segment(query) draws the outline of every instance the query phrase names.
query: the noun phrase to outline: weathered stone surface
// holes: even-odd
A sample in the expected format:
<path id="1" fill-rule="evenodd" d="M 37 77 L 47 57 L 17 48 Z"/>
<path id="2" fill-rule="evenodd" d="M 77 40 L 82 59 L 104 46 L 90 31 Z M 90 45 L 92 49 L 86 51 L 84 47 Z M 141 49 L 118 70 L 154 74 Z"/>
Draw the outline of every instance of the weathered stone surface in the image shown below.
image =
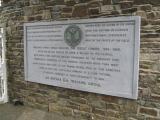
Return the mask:
<path id="1" fill-rule="evenodd" d="M 158 117 L 147 117 L 146 120 L 160 120 L 160 118 Z"/>
<path id="2" fill-rule="evenodd" d="M 73 110 L 73 115 L 74 113 L 75 118 L 79 118 L 81 120 L 86 120 L 91 118 L 91 114 L 87 112 L 77 110 Z"/>
<path id="3" fill-rule="evenodd" d="M 106 5 L 111 5 L 112 1 L 113 0 L 103 0 L 103 4 Z"/>
<path id="4" fill-rule="evenodd" d="M 107 109 L 109 109 L 119 111 L 120 109 L 120 105 L 112 103 L 107 103 Z"/>
<path id="5" fill-rule="evenodd" d="M 147 18 L 147 15 L 145 11 L 137 11 L 136 14 L 138 16 L 140 16 L 144 18 Z"/>
<path id="6" fill-rule="evenodd" d="M 52 18 L 51 11 L 49 10 L 43 10 L 42 19 L 47 20 L 47 19 L 51 19 Z"/>
<path id="7" fill-rule="evenodd" d="M 54 112 L 61 113 L 68 116 L 72 116 L 73 112 L 71 108 L 68 108 L 56 105 L 55 103 L 50 103 L 49 106 L 49 110 L 50 112 Z"/>
<path id="8" fill-rule="evenodd" d="M 59 113 L 68 116 L 73 116 L 82 120 L 146 120 L 159 120 L 160 116 L 160 71 L 160 54 L 160 48 L 159 50 L 160 42 L 160 1 L 158 0 L 24 0 L 4 0 L 3 6 L 0 8 L 1 14 L 0 12 L 1 18 L 0 22 L 6 24 L 6 51 L 8 75 L 8 86 L 9 90 L 10 100 L 15 99 L 20 99 L 24 101 L 25 105 L 27 105 L 41 109 Z M 141 16 L 141 37 L 140 64 L 139 91 L 138 100 L 128 100 L 123 98 L 101 95 L 90 93 L 71 90 L 67 89 L 44 85 L 33 83 L 28 82 L 24 81 L 23 42 L 23 23 L 28 22 L 58 20 L 68 20 L 77 18 L 100 17 L 104 17 L 123 16 L 125 15 L 134 15 Z"/>
<path id="9" fill-rule="evenodd" d="M 110 109 L 106 111 L 106 116 L 108 117 L 112 117 L 116 119 L 118 119 L 119 118 L 120 120 L 120 115 L 121 117 L 120 112 L 113 110 Z"/>
<path id="10" fill-rule="evenodd" d="M 79 107 L 80 111 L 91 112 L 91 110 L 92 110 L 90 106 L 86 105 L 80 105 L 80 109 Z"/>
<path id="11" fill-rule="evenodd" d="M 63 8 L 67 7 L 65 6 L 67 5 L 54 5 L 52 8 L 53 12 L 61 12 Z"/>
<path id="12" fill-rule="evenodd" d="M 88 16 L 88 11 L 87 4 L 86 3 L 82 3 L 84 4 L 75 5 L 73 10 L 72 17 L 84 17 Z"/>
<path id="13" fill-rule="evenodd" d="M 102 0 L 97 0 L 89 2 L 88 3 L 88 8 L 93 8 L 102 6 Z"/>
<path id="14" fill-rule="evenodd" d="M 159 5 L 160 3 L 160 1 L 158 0 L 134 0 L 134 3 L 137 4 L 148 4 Z"/>
<path id="15" fill-rule="evenodd" d="M 63 8 L 67 7 L 65 6 L 67 5 L 54 5 L 52 8 L 52 12 L 51 15 L 52 13 L 52 18 L 55 19 L 60 19 Z"/>
<path id="16" fill-rule="evenodd" d="M 64 0 L 65 4 L 68 6 L 74 6 L 76 4 L 76 0 Z"/>
<path id="17" fill-rule="evenodd" d="M 119 2 L 119 3 L 121 7 L 121 9 L 125 9 L 130 8 L 133 6 L 133 1 L 121 1 L 123 2 Z"/>
<path id="18" fill-rule="evenodd" d="M 100 8 L 98 7 L 96 8 L 90 8 L 88 9 L 89 15 L 92 15 L 90 16 L 94 15 L 98 15 L 100 12 Z"/>
<path id="19" fill-rule="evenodd" d="M 148 4 L 143 4 L 145 5 L 137 5 L 133 7 L 137 7 L 138 10 L 149 11 L 153 10 L 152 9 L 152 5 Z"/>
<path id="20" fill-rule="evenodd" d="M 37 5 L 41 2 L 39 0 L 30 0 L 30 5 Z"/>
<path id="21" fill-rule="evenodd" d="M 12 0 L 3 0 L 4 3 L 7 3 L 11 1 Z"/>
<path id="22" fill-rule="evenodd" d="M 73 7 L 64 7 L 63 9 L 62 7 L 62 12 L 65 13 L 72 13 Z"/>
<path id="23" fill-rule="evenodd" d="M 148 20 L 146 19 L 148 18 L 143 18 L 142 16 L 141 21 L 141 25 L 144 26 L 149 24 Z"/>
<path id="24" fill-rule="evenodd" d="M 71 18 L 72 17 L 72 13 L 61 13 L 61 17 L 64 18 Z"/>
<path id="25" fill-rule="evenodd" d="M 143 107 L 141 107 L 139 111 L 141 114 L 145 114 L 153 116 L 157 116 L 158 112 L 157 110 L 149 108 Z"/>
<path id="26" fill-rule="evenodd" d="M 80 105 L 79 104 L 75 102 L 69 101 L 67 105 L 66 106 L 66 107 L 79 110 L 80 109 Z"/>
<path id="27" fill-rule="evenodd" d="M 118 4 L 121 0 L 112 0 L 113 5 L 114 4 Z"/>
<path id="28" fill-rule="evenodd" d="M 24 12 L 25 16 L 29 16 L 33 15 L 38 14 L 40 13 L 40 9 L 41 11 L 43 7 L 42 6 L 38 6 L 36 7 L 26 7 L 24 8 Z"/>
<path id="29" fill-rule="evenodd" d="M 153 19 L 151 20 L 156 19 L 157 15 L 157 13 L 152 11 L 153 12 L 148 12 L 147 14 L 147 18 L 149 19 Z"/>
<path id="30" fill-rule="evenodd" d="M 123 9 L 122 12 L 124 14 L 133 13 L 137 11 L 137 8 L 129 8 L 127 9 Z"/>
<path id="31" fill-rule="evenodd" d="M 64 0 L 53 0 L 56 6 L 57 5 L 64 5 Z"/>
<path id="32" fill-rule="evenodd" d="M 159 25 L 160 23 L 160 19 L 156 19 L 158 20 L 153 20 L 152 19 L 151 24 L 155 25 Z"/>
<path id="33" fill-rule="evenodd" d="M 104 5 L 102 6 L 101 7 L 101 12 L 104 13 L 110 11 L 120 10 L 120 5 Z"/>
<path id="34" fill-rule="evenodd" d="M 106 112 L 105 109 L 93 108 L 92 112 L 93 110 L 93 113 L 100 115 L 105 116 Z"/>

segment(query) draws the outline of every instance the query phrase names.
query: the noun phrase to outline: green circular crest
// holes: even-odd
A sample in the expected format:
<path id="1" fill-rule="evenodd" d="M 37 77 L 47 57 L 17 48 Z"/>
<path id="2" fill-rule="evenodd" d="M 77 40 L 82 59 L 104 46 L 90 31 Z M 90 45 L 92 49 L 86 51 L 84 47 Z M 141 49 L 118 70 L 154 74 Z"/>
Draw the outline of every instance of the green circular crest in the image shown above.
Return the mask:
<path id="1" fill-rule="evenodd" d="M 72 48 L 74 49 L 77 45 L 79 45 L 82 39 L 82 32 L 80 28 L 76 25 L 69 25 L 71 26 L 67 27 L 64 33 L 64 39 L 67 44 L 68 45 Z"/>

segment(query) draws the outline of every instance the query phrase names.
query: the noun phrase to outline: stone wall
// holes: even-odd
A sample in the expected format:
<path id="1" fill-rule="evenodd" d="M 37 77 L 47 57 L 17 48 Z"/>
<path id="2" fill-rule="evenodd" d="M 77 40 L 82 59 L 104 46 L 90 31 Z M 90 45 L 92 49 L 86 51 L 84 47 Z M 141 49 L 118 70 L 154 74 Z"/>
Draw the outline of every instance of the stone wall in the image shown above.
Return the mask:
<path id="1" fill-rule="evenodd" d="M 160 0 L 3 0 L 2 6 L 0 9 L 0 13 L 1 17 L 0 22 L 6 24 L 6 35 L 7 43 L 6 41 L 7 52 L 6 54 L 7 58 L 8 82 L 10 101 L 14 99 L 19 99 L 23 101 L 25 105 L 27 105 L 46 110 L 53 112 L 57 112 L 64 115 L 69 116 L 74 116 L 76 120 L 77 116 L 83 120 L 160 120 Z M 114 97 L 103 95 L 73 90 L 50 86 L 34 83 L 24 81 L 24 67 L 23 40 L 23 23 L 26 22 L 47 21 L 73 19 L 100 17 L 125 16 L 128 16 L 137 15 L 142 17 L 141 36 L 140 66 L 139 85 L 139 95 L 138 100 L 131 100 L 123 98 Z"/>

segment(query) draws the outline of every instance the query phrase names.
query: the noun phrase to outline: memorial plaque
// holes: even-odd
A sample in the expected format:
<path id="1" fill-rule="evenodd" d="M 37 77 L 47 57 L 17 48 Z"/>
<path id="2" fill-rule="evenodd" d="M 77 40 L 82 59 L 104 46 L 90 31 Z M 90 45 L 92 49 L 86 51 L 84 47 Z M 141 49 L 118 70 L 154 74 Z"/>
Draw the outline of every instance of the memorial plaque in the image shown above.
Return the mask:
<path id="1" fill-rule="evenodd" d="M 25 74 L 25 80 L 33 82 L 67 88 L 91 92 L 103 94 L 128 98 L 137 99 L 138 87 L 139 61 L 140 31 L 140 18 L 135 16 L 131 17 L 102 18 L 92 19 L 74 20 L 64 21 L 48 22 L 26 23 L 24 25 L 24 32 Z"/>

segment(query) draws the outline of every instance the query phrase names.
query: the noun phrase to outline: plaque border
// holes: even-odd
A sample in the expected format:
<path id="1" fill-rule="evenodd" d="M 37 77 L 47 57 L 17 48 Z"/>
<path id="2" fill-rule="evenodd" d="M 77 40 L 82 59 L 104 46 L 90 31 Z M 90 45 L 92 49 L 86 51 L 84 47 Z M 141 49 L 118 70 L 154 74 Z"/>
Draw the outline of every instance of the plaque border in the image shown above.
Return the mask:
<path id="1" fill-rule="evenodd" d="M 81 91 L 94 93 L 106 95 L 116 96 L 121 97 L 133 99 L 137 99 L 138 97 L 138 88 L 139 70 L 139 63 L 140 45 L 140 34 L 141 18 L 138 16 L 126 16 L 128 17 L 123 17 L 105 18 L 97 18 L 87 19 L 73 20 L 63 21 L 41 22 L 24 23 L 24 66 L 25 80 L 27 81 L 34 82 L 38 82 L 36 81 L 32 81 L 28 79 L 28 64 L 27 57 L 28 59 L 27 52 L 27 48 L 28 44 L 27 39 L 27 29 L 28 27 L 39 26 L 43 26 L 60 25 L 78 24 L 99 23 L 107 23 L 124 22 L 133 22 L 135 23 L 134 28 L 134 37 L 133 58 L 133 69 L 132 86 L 132 93 L 130 94 L 125 94 L 119 93 L 117 92 L 116 94 L 108 91 L 107 93 L 101 92 L 101 93 L 93 91 L 78 89 L 71 88 L 73 87 L 71 85 L 70 87 L 54 85 L 49 83 L 39 82 L 38 83 L 50 85 L 59 87 L 71 89 L 75 90 L 79 90 Z M 96 22 L 93 22 L 94 21 Z"/>

